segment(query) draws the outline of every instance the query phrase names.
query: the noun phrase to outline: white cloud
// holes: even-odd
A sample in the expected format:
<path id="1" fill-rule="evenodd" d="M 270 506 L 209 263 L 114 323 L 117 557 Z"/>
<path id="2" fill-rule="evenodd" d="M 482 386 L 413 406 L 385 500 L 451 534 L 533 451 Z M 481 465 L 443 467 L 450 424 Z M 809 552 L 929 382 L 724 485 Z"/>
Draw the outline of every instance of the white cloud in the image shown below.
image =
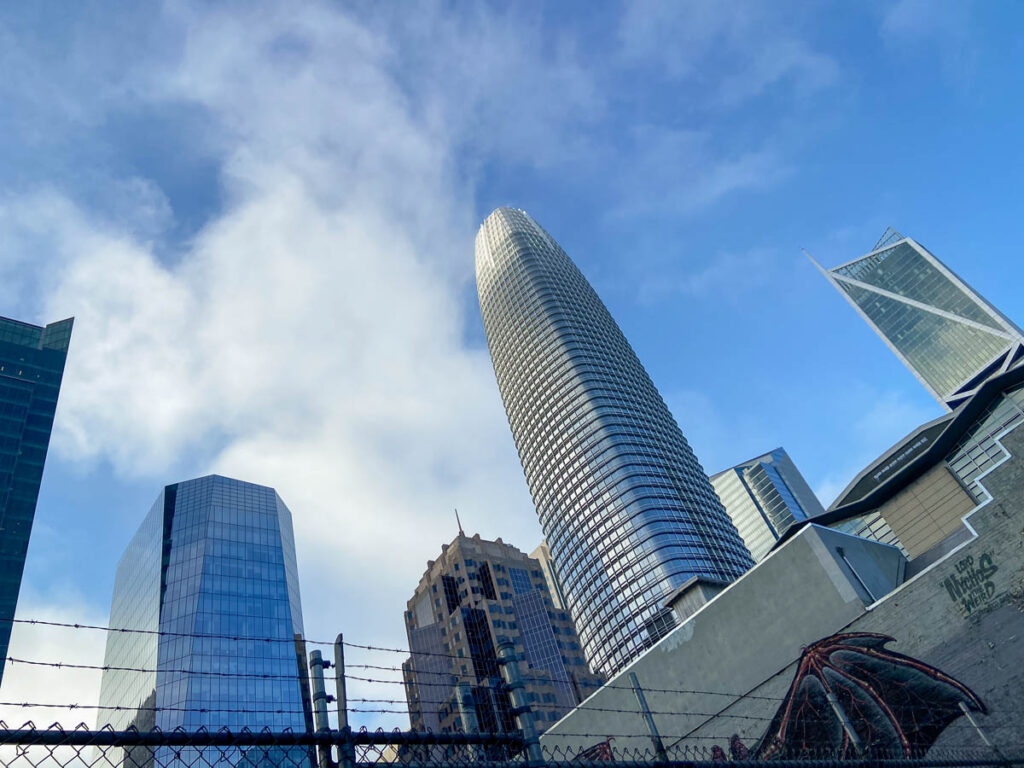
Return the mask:
<path id="1" fill-rule="evenodd" d="M 274 10 L 218 12 L 173 11 L 185 31 L 183 54 L 172 66 L 138 73 L 154 98 L 199 103 L 208 113 L 217 135 L 205 138 L 221 150 L 226 207 L 168 263 L 160 262 L 143 232 L 99 221 L 63 195 L 47 191 L 5 202 L 0 213 L 15 245 L 2 267 L 16 274 L 39 258 L 38 292 L 45 317 L 77 317 L 53 444 L 55 451 L 77 462 L 110 461 L 121 473 L 151 477 L 155 486 L 184 479 L 171 471 L 217 472 L 276 487 L 294 514 L 308 633 L 329 638 L 341 629 L 354 641 L 403 646 L 402 610 L 426 563 L 455 531 L 451 508 L 459 505 L 467 528 L 532 549 L 540 534 L 512 445 L 486 350 L 465 347 L 464 291 L 472 272 L 473 206 L 453 173 L 449 147 L 423 124 L 388 74 L 389 47 L 381 38 L 326 6 L 310 6 L 308 14 Z"/>
<path id="2" fill-rule="evenodd" d="M 84 464 L 109 461 L 121 474 L 151 478 L 155 487 L 209 470 L 276 487 L 294 514 L 307 633 L 323 639 L 343 630 L 351 640 L 399 647 L 405 643 L 401 612 L 426 563 L 454 531 L 451 508 L 458 505 L 467 528 L 530 550 L 540 537 L 485 350 L 466 346 L 466 289 L 472 278 L 473 182 L 472 164 L 500 156 L 510 165 L 569 167 L 600 143 L 588 135 L 608 107 L 594 72 L 582 65 L 571 38 L 545 38 L 531 19 L 470 9 L 454 15 L 428 9 L 395 27 L 396 17 L 359 19 L 329 4 L 198 6 L 172 2 L 160 17 L 159 55 L 147 57 L 134 43 L 131 67 L 118 60 L 116 80 L 88 110 L 76 111 L 73 90 L 61 90 L 61 114 L 90 125 L 102 123 L 102 106 L 124 99 L 131 104 L 184 105 L 204 115 L 188 139 L 219 162 L 223 209 L 175 253 L 164 254 L 158 236 L 172 221 L 167 199 L 151 180 L 132 177 L 106 195 L 115 210 L 103 217 L 63 192 L 45 189 L 0 200 L 0 297 L 22 316 L 46 321 L 74 314 L 76 323 L 52 448 L 63 457 Z M 785 174 L 785 164 L 769 146 L 730 153 L 710 146 L 708 134 L 652 127 L 636 137 L 649 153 L 624 174 L 623 195 L 650 189 L 640 209 L 695 210 L 739 189 L 762 187 Z M 754 91 L 793 76 L 816 87 L 804 71 L 814 52 L 791 44 L 773 62 L 758 64 Z M 357 654 L 365 661 L 397 665 L 401 657 Z M 106 52 L 96 78 L 111 78 Z M 383 691 L 354 682 L 353 695 Z M 88 94 L 91 82 L 75 80 L 77 91 Z M 65 695 L 87 697 L 86 683 Z M 400 716 L 370 723 L 400 726 Z M 602 172 L 626 167 L 620 157 Z M 749 98 L 735 83 L 733 99 Z"/>
<path id="3" fill-rule="evenodd" d="M 680 295 L 719 302 L 723 300 L 734 301 L 778 279 L 785 266 L 779 253 L 773 249 L 754 249 L 743 253 L 725 252 L 716 254 L 707 262 L 691 270 L 673 274 L 664 269 L 654 277 L 646 278 L 640 286 L 639 294 L 642 301 L 658 301 Z M 679 260 L 684 261 L 682 254 Z"/>
<path id="4" fill-rule="evenodd" d="M 731 152 L 713 146 L 712 137 L 707 132 L 675 129 L 649 125 L 636 127 L 633 132 L 631 153 L 608 161 L 608 167 L 614 167 L 621 198 L 616 211 L 617 215 L 627 217 L 652 213 L 690 213 L 708 208 L 728 195 L 741 191 L 763 189 L 771 186 L 791 173 L 780 152 L 769 144 L 760 147 Z"/>
<path id="5" fill-rule="evenodd" d="M 73 727 L 83 722 L 91 727 L 95 724 L 97 710 L 89 707 L 98 703 L 100 672 L 95 670 L 38 666 L 8 661 L 0 690 L 0 701 L 9 703 L 0 707 L 0 720 L 15 728 L 30 720 L 41 728 L 58 721 L 65 727 Z M 95 666 L 102 665 L 106 637 L 104 632 L 53 627 L 18 623 L 13 626 L 8 654 L 12 658 L 33 661 Z M 105 625 L 106 616 L 96 614 L 78 589 L 66 585 L 61 595 L 22 594 L 17 617 L 53 622 Z M 82 709 L 72 710 L 61 707 L 36 707 L 14 706 L 10 703 L 22 703 L 63 705 L 71 703 L 82 705 Z"/>
<path id="6" fill-rule="evenodd" d="M 620 54 L 626 62 L 636 66 L 652 68 L 672 79 L 696 83 L 711 92 L 705 104 L 733 108 L 761 94 L 772 86 L 785 83 L 801 96 L 835 84 L 839 74 L 838 64 L 830 57 L 812 48 L 785 27 L 791 16 L 765 13 L 766 6 L 747 2 L 723 4 L 709 0 L 692 0 L 688 2 L 652 2 L 627 4 L 620 28 Z"/>
<path id="7" fill-rule="evenodd" d="M 955 82 L 966 84 L 973 69 L 975 54 L 972 38 L 972 3 L 967 0 L 901 0 L 887 6 L 881 21 L 880 32 L 881 38 L 889 47 L 899 51 L 930 56 L 940 64 L 942 72 Z"/>

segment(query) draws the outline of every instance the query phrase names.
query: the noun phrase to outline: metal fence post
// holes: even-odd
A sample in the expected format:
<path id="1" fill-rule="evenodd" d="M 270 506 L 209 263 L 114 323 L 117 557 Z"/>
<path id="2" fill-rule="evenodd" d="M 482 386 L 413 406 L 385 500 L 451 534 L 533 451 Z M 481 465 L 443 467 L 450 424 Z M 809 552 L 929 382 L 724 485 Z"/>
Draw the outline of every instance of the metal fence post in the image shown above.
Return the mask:
<path id="1" fill-rule="evenodd" d="M 535 764 L 543 763 L 543 756 L 540 746 L 532 711 L 527 702 L 524 690 L 524 686 L 516 658 L 514 644 L 510 641 L 504 641 L 498 647 L 498 662 L 509 691 L 518 724 L 523 736 L 529 762 Z"/>
<path id="2" fill-rule="evenodd" d="M 329 733 L 330 729 L 327 714 L 327 695 L 325 689 L 323 669 L 324 665 L 321 651 L 315 650 L 310 653 L 310 662 L 311 680 L 313 692 L 312 698 L 315 728 L 317 733 Z M 331 768 L 330 745 L 322 745 L 318 747 L 319 763 L 319 768 Z"/>
<path id="3" fill-rule="evenodd" d="M 474 696 L 471 688 L 467 682 L 459 682 L 457 686 L 457 700 L 460 716 L 463 726 L 463 731 L 467 734 L 476 734 L 480 731 Z M 471 761 L 476 762 L 479 758 L 479 747 L 475 745 L 469 745 L 468 756 Z"/>
<path id="4" fill-rule="evenodd" d="M 355 754 L 354 745 L 351 740 L 351 731 L 348 720 L 343 634 L 339 633 L 334 644 L 334 660 L 339 733 L 344 741 L 338 747 L 340 765 L 344 768 L 352 768 L 355 761 Z"/>
<path id="5" fill-rule="evenodd" d="M 668 762 L 667 753 L 648 705 L 643 691 L 639 683 L 637 676 L 634 672 L 630 672 L 629 677 L 642 714 L 647 726 L 652 743 L 654 747 L 658 762 Z"/>
<path id="6" fill-rule="evenodd" d="M 990 741 L 965 703 L 961 700 L 958 704 L 962 713 L 977 733 L 981 740 L 995 755 L 998 760 L 1005 761 L 1005 759 L 998 748 Z"/>
<path id="7" fill-rule="evenodd" d="M 830 690 L 826 690 L 826 698 L 837 718 L 840 722 L 849 739 L 851 744 L 858 755 L 864 755 L 864 746 L 852 723 L 834 695 Z"/>

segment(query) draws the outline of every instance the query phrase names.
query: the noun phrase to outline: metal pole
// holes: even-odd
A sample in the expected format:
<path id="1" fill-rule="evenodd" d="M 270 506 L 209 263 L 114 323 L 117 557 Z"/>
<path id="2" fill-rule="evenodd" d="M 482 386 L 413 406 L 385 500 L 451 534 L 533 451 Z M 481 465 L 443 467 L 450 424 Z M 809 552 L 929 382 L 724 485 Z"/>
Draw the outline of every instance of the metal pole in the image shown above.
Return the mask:
<path id="1" fill-rule="evenodd" d="M 338 746 L 339 760 L 343 768 L 352 768 L 355 761 L 355 750 L 350 738 L 351 734 L 348 718 L 343 634 L 339 633 L 334 644 L 334 660 L 339 733 L 346 741 Z"/>
<path id="2" fill-rule="evenodd" d="M 634 672 L 630 672 L 629 677 L 636 697 L 648 729 L 653 746 L 659 762 L 668 762 L 667 753 L 648 705 L 643 691 L 639 683 L 637 676 Z"/>
<path id="3" fill-rule="evenodd" d="M 473 734 L 480 732 L 474 696 L 471 688 L 467 682 L 460 682 L 457 686 L 457 700 L 464 733 Z M 468 750 L 468 758 L 475 763 L 479 758 L 479 751 L 477 745 L 471 745 Z"/>
<path id="4" fill-rule="evenodd" d="M 315 650 L 310 653 L 310 660 L 311 680 L 313 693 L 312 698 L 315 728 L 317 733 L 326 733 L 330 731 L 327 712 L 327 695 L 325 690 L 323 669 L 324 665 L 321 651 Z M 331 768 L 330 750 L 329 746 L 323 745 L 318 748 L 319 758 L 319 768 Z"/>
<path id="5" fill-rule="evenodd" d="M 958 703 L 961 711 L 971 725 L 976 731 L 982 741 L 995 755 L 1001 761 L 1005 759 L 998 748 L 988 739 L 978 723 L 969 709 L 962 700 Z"/>
<path id="6" fill-rule="evenodd" d="M 834 695 L 830 690 L 826 690 L 826 697 L 833 711 L 841 723 L 851 743 L 858 755 L 864 755 L 864 748 L 860 739 L 846 713 Z"/>
<path id="7" fill-rule="evenodd" d="M 511 641 L 505 641 L 498 646 L 498 662 L 509 691 L 519 728 L 523 735 L 524 744 L 527 752 L 528 761 L 533 764 L 540 764 L 544 761 L 531 709 L 526 700 L 523 683 L 516 659 L 514 645 Z"/>

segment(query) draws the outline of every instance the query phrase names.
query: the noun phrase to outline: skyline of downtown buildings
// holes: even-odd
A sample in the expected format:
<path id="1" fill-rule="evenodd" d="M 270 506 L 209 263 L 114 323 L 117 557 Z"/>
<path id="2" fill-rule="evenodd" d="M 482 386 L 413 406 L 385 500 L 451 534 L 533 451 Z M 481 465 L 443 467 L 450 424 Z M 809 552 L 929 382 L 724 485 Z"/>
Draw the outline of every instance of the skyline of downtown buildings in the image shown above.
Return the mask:
<path id="1" fill-rule="evenodd" d="M 651 566 L 664 572 L 667 567 L 648 551 L 646 562 L 635 556 L 635 550 L 653 549 L 649 542 L 680 540 L 672 530 L 683 515 L 669 514 L 658 520 L 658 511 L 679 504 L 672 496 L 679 493 L 678 476 L 685 476 L 683 498 L 711 505 L 699 511 L 724 526 L 713 501 L 703 494 L 697 477 L 707 479 L 625 338 L 593 290 L 558 245 L 526 213 L 501 208 L 485 221 L 477 240 L 477 267 L 480 271 L 481 236 L 490 237 L 486 247 L 492 266 L 503 258 L 513 265 L 504 276 L 488 275 L 494 306 L 485 306 L 485 289 L 478 286 L 485 331 L 493 354 L 492 334 L 509 333 L 515 341 L 542 339 L 549 346 L 541 351 L 519 348 L 511 354 L 523 354 L 524 370 L 537 381 L 525 382 L 527 394 L 551 390 L 557 395 L 555 403 L 544 403 L 542 411 L 529 421 L 529 404 L 515 398 L 523 392 L 505 393 L 499 359 L 494 360 L 495 371 L 528 479 L 538 476 L 548 458 L 567 472 L 573 470 L 576 478 L 587 476 L 588 464 L 580 459 L 607 452 L 610 461 L 606 467 L 610 478 L 616 470 L 615 453 L 625 445 L 638 450 L 628 459 L 651 471 L 636 473 L 637 481 L 622 489 L 621 510 L 604 518 L 580 501 L 586 491 L 578 485 L 561 487 L 549 478 L 538 481 L 550 500 L 562 492 L 568 506 L 584 513 L 574 522 L 541 515 L 542 528 L 562 537 L 561 563 L 569 563 L 567 572 L 577 593 L 566 587 L 566 604 L 571 607 L 575 598 L 579 615 L 597 614 L 597 624 L 611 616 L 628 616 L 603 609 L 624 595 L 619 605 L 634 598 L 643 605 L 640 612 L 619 623 L 631 644 L 620 644 L 616 653 L 607 653 L 602 657 L 608 671 L 628 661 L 629 653 L 638 654 L 665 633 L 666 613 L 657 577 L 650 577 Z M 1021 360 L 1019 335 L 1014 336 L 1014 326 L 960 280 L 914 242 L 893 232 L 867 256 L 831 270 L 833 284 L 841 289 L 923 382 L 961 382 L 953 394 L 958 398 L 972 381 L 981 381 L 988 371 L 1012 368 Z M 583 402 L 605 399 L 627 416 L 626 440 L 618 445 L 604 425 L 581 434 L 550 432 L 539 435 L 544 452 L 534 449 L 524 456 L 525 439 L 538 434 L 516 433 L 513 410 L 518 423 L 534 429 L 539 422 L 538 415 L 547 420 L 542 426 L 551 428 L 557 414 L 584 414 L 573 397 Z M 932 338 L 921 330 L 907 342 L 906 328 L 921 320 L 934 321 L 937 316 L 958 331 L 961 324 L 974 333 L 983 322 L 974 313 L 981 311 L 1003 330 L 992 335 L 1004 346 L 963 344 L 959 335 L 947 333 Z M 595 551 L 602 551 L 624 563 L 617 578 L 602 580 L 587 558 L 586 536 L 605 537 L 592 539 Z M 495 305 L 504 310 L 519 308 L 534 312 L 526 329 L 500 329 L 493 312 Z M 647 423 L 655 426 L 655 438 L 666 442 L 670 456 L 660 465 L 656 455 L 659 445 L 639 442 L 632 430 Z M 700 557 L 702 527 L 695 524 L 683 552 L 691 561 Z M 887 325 L 885 314 L 894 301 L 903 305 L 903 325 Z M 559 557 L 552 546 L 552 560 L 558 568 L 559 580 L 546 573 L 555 590 L 550 597 L 561 599 L 562 584 Z M 642 524 L 640 532 L 623 531 L 622 523 L 635 507 Z M 666 466 L 677 473 L 659 486 L 658 470 Z M 581 600 L 580 590 L 590 588 L 597 599 L 589 603 Z M 643 482 L 656 490 L 647 498 L 658 500 L 645 506 Z M 605 485 L 599 498 L 608 501 L 618 492 Z M 731 549 L 721 526 L 715 533 L 727 552 Z M 645 536 L 649 530 L 651 536 L 635 548 L 629 535 Z M 705 566 L 714 560 L 713 546 L 706 548 Z M 515 378 L 505 361 L 506 384 Z M 695 574 L 726 581 L 717 573 Z M 964 378 L 960 373 L 972 366 L 975 373 Z M 774 529 L 775 539 L 789 521 Z M 196 690 L 198 695 L 221 695 L 219 688 L 215 694 Z M 599 633 L 592 630 L 589 637 L 593 644 Z M 36 327 L 10 321 L 22 329 Z M 601 369 L 602 354 L 610 364 Z M 683 582 L 694 573 L 681 572 Z M 671 573 L 660 581 L 672 583 Z M 949 363 L 949 371 L 942 372 L 943 362 Z M 607 641 L 613 626 L 600 639 Z M 869 297 L 873 303 L 853 301 Z M 505 228 L 496 237 L 492 230 Z M 926 344 L 911 345 L 925 338 Z M 855 296 L 848 288 L 860 290 Z M 917 361 L 917 369 L 907 360 Z M 503 223 L 495 225 L 496 215 Z M 755 561 L 764 555 L 756 552 Z"/>
<path id="2" fill-rule="evenodd" d="M 564 598 L 594 672 L 612 675 L 638 656 L 677 621 L 665 599 L 695 576 L 719 583 L 730 583 L 753 565 L 753 560 L 665 403 L 608 310 L 566 253 L 526 212 L 510 208 L 498 208 L 482 223 L 476 238 L 476 276 L 481 315 L 498 387 Z"/>

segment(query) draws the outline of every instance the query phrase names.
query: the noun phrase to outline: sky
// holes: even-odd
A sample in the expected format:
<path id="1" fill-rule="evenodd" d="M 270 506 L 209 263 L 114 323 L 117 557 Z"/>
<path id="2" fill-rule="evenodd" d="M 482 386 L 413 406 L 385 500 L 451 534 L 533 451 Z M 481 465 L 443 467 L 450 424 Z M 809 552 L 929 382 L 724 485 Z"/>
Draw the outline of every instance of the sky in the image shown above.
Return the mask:
<path id="1" fill-rule="evenodd" d="M 293 513 L 306 630 L 309 637 L 404 648 L 403 610 L 427 564 L 456 533 L 454 506 L 467 530 L 532 551 L 542 536 L 510 435 L 483 337 L 473 274 L 473 237 L 483 217 L 500 204 L 525 208 L 562 245 L 594 286 L 628 337 L 709 473 L 783 445 L 826 506 L 867 462 L 941 409 L 800 252 L 829 267 L 864 254 L 890 224 L 925 245 L 1018 324 L 1024 322 L 1020 270 L 1024 50 L 1018 37 L 1024 6 L 1003 1 L 788 2 L 340 3 L 335 2 L 101 3 L 9 3 L 0 14 L 0 315 L 42 324 L 74 315 L 76 321 L 18 606 L 20 618 L 106 624 L 117 559 L 164 485 L 214 472 L 275 487 Z M 2 702 L 96 703 L 99 673 L 8 665 L 0 692 Z M 102 664 L 103 633 L 17 625 L 12 657 Z M 77 723 L 82 713 L 0 706 L 0 720 Z M 351 683 L 349 696 L 401 698 L 401 687 Z M 405 716 L 358 714 L 354 725 L 405 727 Z M 399 665 L 401 655 L 353 652 L 348 661 Z"/>

